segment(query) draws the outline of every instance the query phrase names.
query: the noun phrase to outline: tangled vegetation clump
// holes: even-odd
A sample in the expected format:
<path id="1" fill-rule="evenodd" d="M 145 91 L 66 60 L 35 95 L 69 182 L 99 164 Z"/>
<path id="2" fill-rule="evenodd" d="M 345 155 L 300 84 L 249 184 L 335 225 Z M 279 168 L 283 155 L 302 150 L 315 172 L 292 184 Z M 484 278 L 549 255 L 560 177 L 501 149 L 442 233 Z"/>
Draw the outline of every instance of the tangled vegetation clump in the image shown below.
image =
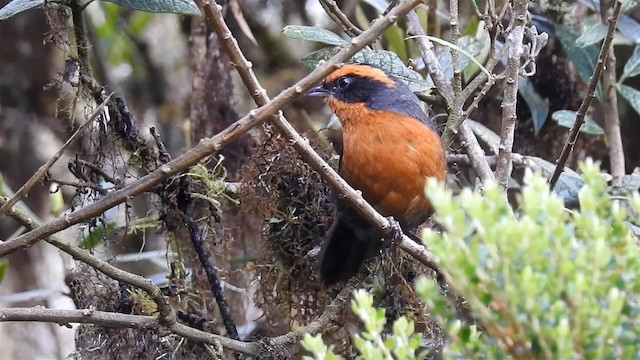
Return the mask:
<path id="1" fill-rule="evenodd" d="M 278 321 L 284 317 L 302 324 L 312 321 L 328 301 L 327 294 L 321 290 L 320 282 L 315 271 L 321 243 L 330 226 L 334 208 L 330 189 L 313 169 L 299 158 L 282 137 L 274 136 L 259 147 L 242 172 L 243 187 L 240 196 L 240 204 L 248 213 L 263 220 L 262 238 L 256 268 L 260 280 L 260 288 L 257 301 L 270 321 Z M 327 160 L 326 152 L 315 146 Z"/>

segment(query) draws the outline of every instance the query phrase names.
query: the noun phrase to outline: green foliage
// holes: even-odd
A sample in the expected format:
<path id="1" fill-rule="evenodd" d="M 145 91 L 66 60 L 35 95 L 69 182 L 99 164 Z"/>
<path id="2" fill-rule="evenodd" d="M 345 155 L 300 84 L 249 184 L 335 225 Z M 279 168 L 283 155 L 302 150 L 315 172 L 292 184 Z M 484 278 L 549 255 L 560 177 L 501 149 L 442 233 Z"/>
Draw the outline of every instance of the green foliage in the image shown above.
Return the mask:
<path id="1" fill-rule="evenodd" d="M 640 196 L 637 191 L 623 201 L 618 196 L 613 202 L 597 165 L 589 160 L 580 166 L 584 183 L 579 191 L 580 211 L 571 211 L 565 208 L 560 197 L 550 191 L 545 179 L 540 173 L 527 172 L 516 213 L 507 203 L 504 191 L 496 184 L 487 184 L 483 193 L 466 189 L 456 196 L 435 181 L 428 182 L 427 192 L 434 206 L 437 220 L 445 228 L 442 233 L 427 229 L 423 236 L 425 243 L 437 258 L 441 268 L 452 288 L 464 298 L 483 330 L 459 321 L 433 280 L 421 276 L 415 287 L 426 302 L 430 312 L 446 328 L 448 341 L 443 358 L 502 359 L 631 359 L 640 352 L 640 330 L 636 320 L 640 312 L 640 264 L 637 241 L 627 224 L 640 210 Z M 356 291 L 351 307 L 364 323 L 364 331 L 353 339 L 363 359 L 421 359 L 423 355 L 416 355 L 420 339 L 410 322 L 403 317 L 394 323 L 392 336 L 385 325 L 384 311 L 373 308 L 372 297 L 364 291 Z M 336 359 L 325 355 L 331 352 L 318 337 L 307 336 L 304 347 L 316 355 L 314 359 Z M 634 214 L 629 216 L 624 204 Z"/>
<path id="2" fill-rule="evenodd" d="M 556 23 L 555 28 L 556 35 L 560 41 L 560 42 L 568 57 L 574 65 L 579 77 L 585 84 L 589 83 L 590 78 L 594 71 L 596 65 L 599 52 L 599 48 L 594 45 L 577 46 L 576 42 L 579 37 L 567 27 Z M 601 87 L 599 83 L 596 94 L 599 99 L 601 99 Z"/>
<path id="3" fill-rule="evenodd" d="M 105 0 L 131 9 L 155 13 L 173 13 L 187 15 L 200 15 L 200 12 L 194 1 L 190 0 L 156 0 L 152 1 L 142 0 Z"/>
<path id="4" fill-rule="evenodd" d="M 621 84 L 617 84 L 616 89 L 621 96 L 625 99 L 638 114 L 640 114 L 640 91 L 632 87 L 625 85 Z"/>
<path id="5" fill-rule="evenodd" d="M 360 319 L 363 323 L 364 329 L 361 333 L 354 336 L 354 344 L 361 355 L 360 359 L 371 360 L 390 360 L 395 359 L 400 360 L 423 359 L 426 354 L 418 351 L 421 339 L 420 333 L 416 335 L 413 322 L 402 316 L 393 323 L 391 333 L 386 328 L 385 310 L 377 309 L 373 306 L 373 296 L 364 290 L 356 290 L 351 304 L 352 310 Z M 318 359 L 342 359 L 333 353 L 332 347 L 327 347 L 322 340 L 320 335 L 314 336 L 307 334 L 302 343 L 305 349 L 313 354 L 313 358 L 306 355 L 305 360 Z"/>
<path id="6" fill-rule="evenodd" d="M 173 13 L 187 15 L 200 15 L 200 11 L 196 5 L 192 0 L 156 0 L 152 1 L 142 0 L 105 0 L 105 1 L 114 3 L 127 8 L 137 10 L 154 13 Z M 0 21 L 5 20 L 24 11 L 40 6 L 44 4 L 44 0 L 13 0 L 0 10 Z"/>
<path id="7" fill-rule="evenodd" d="M 466 189 L 454 198 L 451 192 L 434 182 L 428 184 L 427 191 L 436 210 L 437 219 L 446 229 L 442 234 L 432 231 L 425 231 L 424 241 L 437 257 L 443 271 L 452 286 L 465 300 L 484 328 L 483 333 L 456 320 L 433 282 L 422 277 L 416 287 L 426 300 L 433 313 L 447 328 L 450 340 L 446 353 L 449 358 L 464 357 L 493 359 L 510 358 L 560 359 L 579 359 L 632 358 L 640 349 L 640 329 L 636 324 L 640 294 L 640 265 L 636 240 L 625 223 L 628 215 L 620 204 L 611 200 L 597 166 L 589 161 L 581 166 L 585 185 L 579 191 L 580 211 L 573 212 L 565 209 L 560 198 L 551 192 L 542 176 L 530 172 L 526 175 L 518 212 L 514 214 L 505 200 L 505 194 L 499 186 L 490 183 L 486 186 L 484 196 Z M 640 210 L 640 196 L 636 192 L 629 202 L 635 211 Z"/>
<path id="8" fill-rule="evenodd" d="M 555 111 L 552 115 L 552 119 L 556 121 L 559 125 L 567 128 L 571 128 L 575 122 L 577 113 L 576 111 L 566 110 Z M 595 135 L 604 135 L 604 130 L 594 121 L 592 117 L 587 115 L 584 122 L 580 127 L 580 131 L 586 134 Z"/>
<path id="9" fill-rule="evenodd" d="M 100 245 L 105 238 L 116 230 L 115 222 L 107 222 L 106 226 L 102 225 L 99 225 L 89 232 L 89 234 L 82 240 L 80 244 L 83 249 L 93 249 Z"/>
<path id="10" fill-rule="evenodd" d="M 518 81 L 518 90 L 530 110 L 534 126 L 534 131 L 535 135 L 538 135 L 548 116 L 549 110 L 549 99 L 543 99 L 535 90 L 534 86 L 528 78 L 520 77 Z"/>
<path id="11" fill-rule="evenodd" d="M 387 72 L 397 77 L 404 82 L 415 92 L 423 92 L 428 91 L 431 87 L 425 80 L 422 75 L 406 66 L 399 56 L 394 52 L 383 50 L 373 50 L 365 48 L 361 50 L 351 58 L 348 62 L 355 62 L 368 64 L 382 68 Z M 349 43 L 336 34 L 319 27 L 288 25 L 282 31 L 283 35 L 295 39 L 332 45 L 310 53 L 299 61 L 304 65 L 313 69 L 336 54 Z"/>
<path id="12" fill-rule="evenodd" d="M 9 261 L 5 259 L 1 260 L 0 261 L 0 284 L 2 284 L 7 269 L 9 264 Z"/>

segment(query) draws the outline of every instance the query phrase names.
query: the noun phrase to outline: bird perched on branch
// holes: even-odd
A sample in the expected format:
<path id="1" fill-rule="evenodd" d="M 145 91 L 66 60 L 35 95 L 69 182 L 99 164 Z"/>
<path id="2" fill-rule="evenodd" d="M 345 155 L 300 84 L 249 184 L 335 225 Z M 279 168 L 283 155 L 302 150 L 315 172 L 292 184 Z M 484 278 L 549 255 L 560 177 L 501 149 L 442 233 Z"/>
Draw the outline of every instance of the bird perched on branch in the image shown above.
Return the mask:
<path id="1" fill-rule="evenodd" d="M 395 217 L 404 231 L 412 230 L 426 220 L 431 212 L 431 205 L 426 197 L 424 189 L 428 177 L 444 182 L 446 174 L 446 164 L 443 147 L 436 126 L 425 114 L 419 104 L 419 100 L 406 84 L 378 68 L 363 64 L 348 64 L 342 66 L 327 77 L 321 85 L 309 90 L 308 95 L 326 97 L 327 104 L 339 119 L 342 126 L 343 144 L 338 173 L 353 187 L 361 191 L 364 198 L 382 215 Z M 381 248 L 381 234 L 374 230 L 372 225 L 347 206 L 339 202 L 336 216 L 322 249 L 320 263 L 320 275 L 324 284 L 329 285 L 339 281 L 345 281 L 357 273 L 365 260 Z"/>

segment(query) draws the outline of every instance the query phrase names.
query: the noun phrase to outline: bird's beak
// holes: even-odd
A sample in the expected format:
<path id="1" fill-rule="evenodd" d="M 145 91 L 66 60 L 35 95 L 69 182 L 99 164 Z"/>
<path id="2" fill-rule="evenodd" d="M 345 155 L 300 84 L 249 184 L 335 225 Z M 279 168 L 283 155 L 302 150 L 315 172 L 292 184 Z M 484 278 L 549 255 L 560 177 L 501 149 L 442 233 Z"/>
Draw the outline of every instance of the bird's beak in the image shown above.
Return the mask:
<path id="1" fill-rule="evenodd" d="M 331 95 L 331 92 L 325 88 L 321 85 L 310 89 L 306 94 L 307 96 L 322 97 L 326 97 Z"/>

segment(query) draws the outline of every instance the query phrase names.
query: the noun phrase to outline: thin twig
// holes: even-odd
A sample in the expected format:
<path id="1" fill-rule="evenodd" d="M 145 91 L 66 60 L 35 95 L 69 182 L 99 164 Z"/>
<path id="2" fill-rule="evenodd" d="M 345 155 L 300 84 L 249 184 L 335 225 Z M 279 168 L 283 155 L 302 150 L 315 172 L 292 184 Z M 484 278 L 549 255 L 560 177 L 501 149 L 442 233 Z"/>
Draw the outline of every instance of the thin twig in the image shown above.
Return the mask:
<path id="1" fill-rule="evenodd" d="M 439 61 L 435 54 L 433 43 L 425 37 L 425 33 L 421 25 L 418 17 L 414 10 L 407 15 L 407 34 L 412 37 L 419 50 L 427 70 L 440 94 L 445 98 L 448 106 L 452 105 L 454 97 L 454 92 L 450 82 L 446 79 L 443 71 L 440 66 Z"/>
<path id="2" fill-rule="evenodd" d="M 194 342 L 212 345 L 217 347 L 220 345 L 228 349 L 256 357 L 262 354 L 269 353 L 272 347 L 296 344 L 307 334 L 315 334 L 323 329 L 334 320 L 350 299 L 351 295 L 362 279 L 362 273 L 349 281 L 346 285 L 318 318 L 309 324 L 283 335 L 256 342 L 245 342 L 206 332 L 177 322 L 170 323 L 159 323 L 157 317 L 114 313 L 84 309 L 76 310 L 62 310 L 39 307 L 29 308 L 0 308 L 0 322 L 21 321 L 50 322 L 65 325 L 72 323 L 86 323 L 115 328 L 130 328 L 144 330 L 155 330 L 161 333 L 165 330 L 176 335 L 184 337 Z"/>
<path id="3" fill-rule="evenodd" d="M 363 31 L 350 21 L 348 18 L 341 10 L 338 6 L 335 0 L 320 0 L 321 5 L 332 20 L 339 24 L 345 33 L 352 37 L 360 35 Z"/>
<path id="4" fill-rule="evenodd" d="M 464 101 L 457 100 L 452 85 L 445 77 L 434 51 L 433 43 L 427 39 L 416 14 L 413 10 L 407 16 L 407 32 L 414 40 L 420 52 L 428 72 L 441 95 L 445 98 L 450 115 L 457 102 L 461 112 Z M 461 117 L 459 123 L 460 131 L 456 131 L 460 138 L 462 144 L 471 159 L 473 167 L 482 183 L 484 183 L 493 179 L 493 173 L 486 162 L 485 155 L 476 138 L 469 126 L 462 122 L 463 118 Z M 443 144 L 448 147 L 450 142 L 443 136 Z M 451 118 L 447 121 L 447 127 L 452 122 Z"/>
<path id="5" fill-rule="evenodd" d="M 254 110 L 213 137 L 201 140 L 198 145 L 177 158 L 124 187 L 91 204 L 53 220 L 34 230 L 8 241 L 0 242 L 0 257 L 20 249 L 26 249 L 38 241 L 69 227 L 92 218 L 142 192 L 147 191 L 168 178 L 189 168 L 204 158 L 221 149 L 255 126 L 268 119 L 273 119 L 272 115 L 291 102 L 328 75 L 341 63 L 350 58 L 380 34 L 411 8 L 421 2 L 413 0 L 397 7 L 384 17 L 379 19 L 361 35 L 353 39 L 350 44 L 341 50 L 337 54 L 296 83 L 283 91 L 270 101 L 259 108 Z M 352 188 L 350 198 L 357 201 L 354 207 L 370 214 L 378 214 L 375 218 L 378 226 L 390 229 L 387 220 L 372 209 Z M 320 164 L 335 175 L 333 184 L 347 184 L 314 152 Z M 310 148 L 308 142 L 298 135 L 293 145 L 297 149 Z M 251 95 L 260 98 L 264 90 L 260 88 Z M 250 67 L 251 63 L 247 62 L 241 65 Z M 213 7 L 208 7 L 209 18 Z M 294 129 L 289 125 L 290 131 L 296 133 Z"/>
<path id="6" fill-rule="evenodd" d="M 80 126 L 63 145 L 46 163 L 42 165 L 30 179 L 21 187 L 18 190 L 4 205 L 0 206 L 0 215 L 6 213 L 8 209 L 12 207 L 26 195 L 32 187 L 40 181 L 45 175 L 53 164 L 61 157 L 65 150 L 75 143 L 79 139 L 81 134 L 88 128 L 97 117 L 105 111 L 105 107 L 112 95 L 109 95 L 105 101 L 95 108 L 93 112 L 89 117 L 89 119 Z"/>
<path id="7" fill-rule="evenodd" d="M 614 0 L 614 6 L 613 13 L 609 18 L 609 25 L 607 35 L 604 40 L 599 53 L 597 63 L 592 76 L 591 76 L 586 95 L 579 108 L 576 115 L 576 119 L 569 132 L 565 144 L 558 160 L 557 165 L 549 182 L 551 190 L 554 188 L 559 178 L 572 151 L 578 136 L 580 128 L 584 122 L 586 115 L 595 96 L 595 90 L 600 79 L 609 54 L 609 49 L 612 42 L 620 13 L 622 2 L 619 0 Z"/>
<path id="8" fill-rule="evenodd" d="M 122 282 L 139 288 L 146 292 L 153 300 L 157 305 L 159 313 L 159 320 L 164 324 L 173 324 L 176 320 L 176 316 L 173 308 L 169 305 L 161 291 L 151 280 L 128 272 L 115 267 L 104 261 L 94 256 L 87 251 L 70 244 L 54 235 L 47 238 L 46 241 L 76 259 L 89 265 L 98 271 L 112 278 Z M 37 220 L 30 217 L 24 212 L 14 206 L 9 209 L 7 214 L 27 229 L 33 231 L 41 227 Z M 0 204 L 6 204 L 8 200 L 5 196 L 0 196 Z"/>
<path id="9" fill-rule="evenodd" d="M 511 154 L 513 148 L 515 128 L 517 117 L 516 113 L 519 77 L 521 66 L 521 60 L 524 50 L 524 46 L 523 42 L 526 22 L 527 18 L 528 0 L 514 0 L 512 29 L 509 34 L 507 39 L 508 53 L 507 63 L 505 73 L 506 81 L 504 88 L 504 98 L 502 104 L 502 116 L 499 151 L 496 169 L 496 181 L 506 190 L 512 170 Z"/>
<path id="10" fill-rule="evenodd" d="M 300 136 L 293 126 L 280 114 L 272 118 L 272 122 L 278 130 L 291 144 L 303 160 L 307 163 L 331 186 L 350 203 L 359 214 L 367 219 L 386 234 L 392 230 L 388 220 L 377 212 L 372 206 L 363 199 L 361 194 L 357 192 L 348 184 L 312 149 L 307 140 Z M 225 22 L 221 11 L 221 7 L 204 0 L 198 0 L 198 4 L 203 10 L 209 24 L 214 30 L 257 105 L 266 104 L 270 101 L 265 91 L 260 84 L 251 68 L 251 64 L 245 57 Z M 375 40 L 374 36 L 364 37 L 373 29 L 386 28 L 395 22 L 401 16 L 420 3 L 421 1 L 412 0 L 403 2 L 392 10 L 384 17 L 375 22 L 366 32 L 352 40 L 350 44 L 360 44 L 365 45 Z M 422 245 L 416 243 L 404 234 L 399 246 L 425 265 L 437 271 L 437 266 L 431 253 Z"/>

